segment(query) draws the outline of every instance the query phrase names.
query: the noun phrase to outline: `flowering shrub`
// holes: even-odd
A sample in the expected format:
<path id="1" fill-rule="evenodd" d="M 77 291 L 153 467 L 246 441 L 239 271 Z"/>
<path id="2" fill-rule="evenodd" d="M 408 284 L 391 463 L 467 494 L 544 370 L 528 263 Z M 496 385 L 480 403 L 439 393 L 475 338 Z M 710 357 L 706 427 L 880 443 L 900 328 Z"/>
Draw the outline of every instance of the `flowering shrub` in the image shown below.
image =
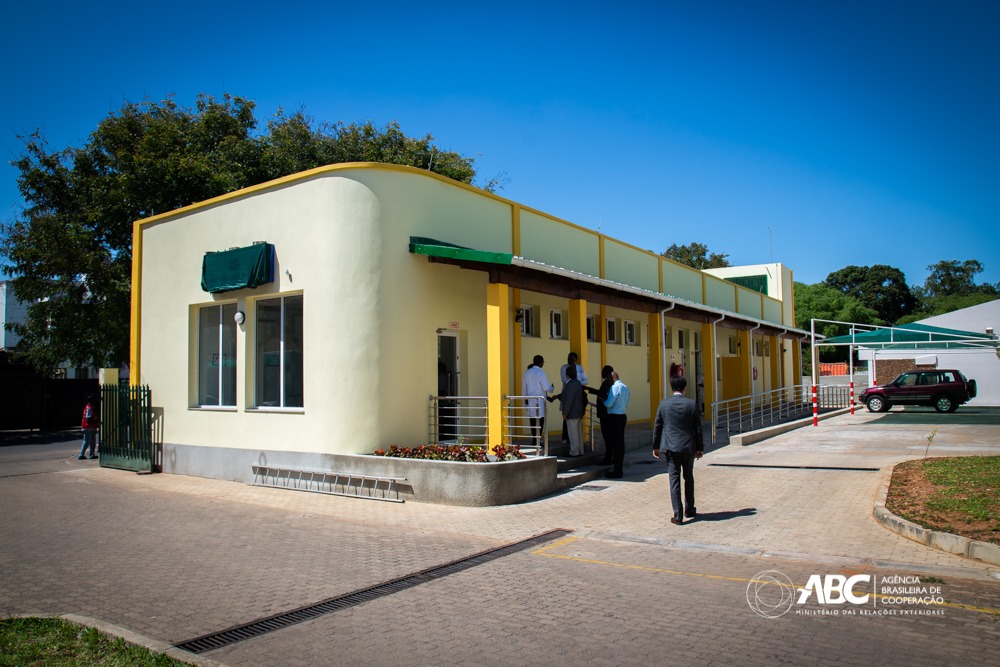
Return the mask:
<path id="1" fill-rule="evenodd" d="M 467 462 L 483 462 L 517 460 L 526 458 L 517 445 L 500 445 L 494 448 L 494 454 L 491 455 L 485 446 L 453 445 L 442 445 L 438 444 L 422 445 L 415 447 L 401 447 L 394 444 L 387 451 L 381 448 L 374 451 L 372 455 L 379 456 L 431 460 Z"/>

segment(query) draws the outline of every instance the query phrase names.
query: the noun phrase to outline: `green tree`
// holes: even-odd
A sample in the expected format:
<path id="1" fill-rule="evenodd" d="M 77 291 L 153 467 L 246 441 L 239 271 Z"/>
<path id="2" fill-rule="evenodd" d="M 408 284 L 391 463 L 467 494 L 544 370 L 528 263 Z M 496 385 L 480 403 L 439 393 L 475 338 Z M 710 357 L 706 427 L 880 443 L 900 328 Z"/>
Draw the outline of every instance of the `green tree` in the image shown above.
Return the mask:
<path id="1" fill-rule="evenodd" d="M 796 326 L 809 331 L 813 319 L 862 324 L 882 324 L 878 314 L 874 309 L 869 308 L 853 297 L 847 295 L 823 283 L 808 285 L 796 282 L 794 286 L 794 303 Z M 828 346 L 819 348 L 822 360 L 831 362 L 847 360 L 849 349 Z M 847 333 L 845 326 L 827 322 L 817 324 L 816 333 L 828 337 Z"/>
<path id="2" fill-rule="evenodd" d="M 998 287 L 990 284 L 976 285 L 975 276 L 984 270 L 982 263 L 977 260 L 967 260 L 960 263 L 956 260 L 943 260 L 926 268 L 931 272 L 925 281 L 922 292 L 922 296 L 932 299 L 941 297 L 964 296 L 975 294 L 998 295 Z"/>
<path id="3" fill-rule="evenodd" d="M 709 253 L 708 249 L 704 244 L 694 242 L 684 246 L 673 244 L 661 254 L 665 257 L 700 270 L 727 267 L 731 266 L 727 254 Z"/>
<path id="4" fill-rule="evenodd" d="M 880 322 L 890 325 L 914 311 L 917 304 L 915 297 L 906 283 L 904 273 L 897 268 L 885 265 L 878 265 L 861 267 L 852 265 L 829 274 L 825 281 L 825 285 L 854 298 L 866 307 L 876 312 Z"/>
<path id="5" fill-rule="evenodd" d="M 192 108 L 179 106 L 171 97 L 161 102 L 126 103 L 99 123 L 82 147 L 51 152 L 39 131 L 23 138 L 24 150 L 12 164 L 19 170 L 18 185 L 26 206 L 18 216 L 2 224 L 0 247 L 17 298 L 29 303 L 27 322 L 11 327 L 21 336 L 27 362 L 46 372 L 67 361 L 76 366 L 116 366 L 128 357 L 132 226 L 134 221 L 306 169 L 346 161 L 378 161 L 424 168 L 468 184 L 476 177 L 472 159 L 436 147 L 430 134 L 418 140 L 406 136 L 395 122 L 379 129 L 372 124 L 318 124 L 301 112 L 287 116 L 280 112 L 267 123 L 266 131 L 258 133 L 252 100 L 226 95 L 220 100 L 201 94 Z"/>

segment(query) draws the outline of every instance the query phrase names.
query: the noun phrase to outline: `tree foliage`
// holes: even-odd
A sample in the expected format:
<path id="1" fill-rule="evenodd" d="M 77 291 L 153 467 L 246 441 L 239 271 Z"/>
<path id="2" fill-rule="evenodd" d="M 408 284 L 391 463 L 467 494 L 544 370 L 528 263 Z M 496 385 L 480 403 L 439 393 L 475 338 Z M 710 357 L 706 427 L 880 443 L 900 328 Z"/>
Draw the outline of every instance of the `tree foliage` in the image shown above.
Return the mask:
<path id="1" fill-rule="evenodd" d="M 852 265 L 829 274 L 825 282 L 827 286 L 855 299 L 868 308 L 876 312 L 881 323 L 891 325 L 897 322 L 900 318 L 913 312 L 916 306 L 916 299 L 906 283 L 904 273 L 897 268 L 885 265 L 876 265 L 869 267 L 856 266 Z"/>
<path id="2" fill-rule="evenodd" d="M 158 102 L 127 103 L 100 122 L 83 146 L 51 152 L 40 131 L 23 138 L 24 150 L 12 164 L 19 170 L 18 185 L 26 206 L 19 215 L 3 224 L 0 253 L 7 261 L 16 297 L 29 303 L 27 322 L 11 326 L 21 337 L 27 361 L 40 370 L 48 371 L 67 361 L 76 366 L 116 366 L 128 356 L 132 225 L 134 221 L 293 173 L 328 164 L 356 161 L 387 162 L 426 169 L 468 184 L 475 178 L 474 159 L 436 148 L 432 135 L 417 139 L 406 136 L 395 122 L 379 128 L 371 124 L 316 123 L 302 112 L 286 115 L 280 110 L 259 133 L 252 100 L 225 95 L 221 100 L 202 94 L 193 108 L 180 106 L 171 98 Z"/>
<path id="3" fill-rule="evenodd" d="M 693 242 L 688 245 L 681 245 L 673 244 L 661 255 L 680 263 L 701 270 L 713 268 L 722 268 L 731 266 L 727 254 L 709 253 L 708 249 L 704 244 Z"/>
<path id="4" fill-rule="evenodd" d="M 982 284 L 978 286 L 975 282 L 975 276 L 984 270 L 982 263 L 977 260 L 967 260 L 960 263 L 956 260 L 943 260 L 926 268 L 930 271 L 920 295 L 926 299 L 935 299 L 945 297 L 961 297 L 978 294 L 990 296 L 997 296 L 1000 292 L 1000 285 Z"/>
<path id="5" fill-rule="evenodd" d="M 796 326 L 809 331 L 813 319 L 863 324 L 879 324 L 881 321 L 877 312 L 861 303 L 859 300 L 823 283 L 808 285 L 796 282 L 794 286 L 794 302 Z M 838 348 L 828 346 L 820 348 L 821 357 L 826 361 L 846 360 L 848 352 L 847 348 Z M 817 324 L 816 333 L 829 337 L 847 333 L 844 326 L 828 322 Z"/>

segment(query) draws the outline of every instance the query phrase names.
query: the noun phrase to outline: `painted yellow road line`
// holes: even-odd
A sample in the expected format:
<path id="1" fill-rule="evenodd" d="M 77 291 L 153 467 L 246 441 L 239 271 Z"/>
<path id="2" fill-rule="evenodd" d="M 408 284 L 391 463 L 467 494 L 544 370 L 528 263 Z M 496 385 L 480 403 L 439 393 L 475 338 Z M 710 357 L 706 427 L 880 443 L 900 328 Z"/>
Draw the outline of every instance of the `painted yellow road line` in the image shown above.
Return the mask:
<path id="1" fill-rule="evenodd" d="M 805 586 L 790 586 L 778 582 L 761 580 L 743 577 L 734 577 L 678 570 L 649 566 L 615 562 L 569 555 L 551 553 L 556 549 L 580 541 L 581 537 L 570 536 L 549 544 L 532 552 L 533 555 L 574 562 L 641 571 L 732 582 L 747 584 L 752 582 L 785 587 L 797 591 Z M 1000 609 L 945 601 L 943 602 L 930 602 L 925 606 L 946 607 L 987 614 L 996 616 L 1000 616 Z M 897 595 L 874 594 L 875 598 L 881 599 L 898 598 Z"/>

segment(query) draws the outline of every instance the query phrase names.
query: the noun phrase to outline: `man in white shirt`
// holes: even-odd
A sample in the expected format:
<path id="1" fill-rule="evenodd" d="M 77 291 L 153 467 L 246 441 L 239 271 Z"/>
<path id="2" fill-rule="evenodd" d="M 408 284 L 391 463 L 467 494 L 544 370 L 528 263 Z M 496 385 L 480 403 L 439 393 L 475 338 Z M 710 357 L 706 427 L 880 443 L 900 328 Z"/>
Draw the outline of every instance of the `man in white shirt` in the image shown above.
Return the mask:
<path id="1" fill-rule="evenodd" d="M 540 355 L 535 355 L 532 363 L 525 372 L 522 384 L 522 396 L 539 398 L 526 398 L 526 411 L 529 419 L 532 441 L 535 446 L 541 446 L 541 437 L 544 427 L 547 393 L 554 391 L 554 387 L 549 381 L 543 370 L 544 358 Z"/>

